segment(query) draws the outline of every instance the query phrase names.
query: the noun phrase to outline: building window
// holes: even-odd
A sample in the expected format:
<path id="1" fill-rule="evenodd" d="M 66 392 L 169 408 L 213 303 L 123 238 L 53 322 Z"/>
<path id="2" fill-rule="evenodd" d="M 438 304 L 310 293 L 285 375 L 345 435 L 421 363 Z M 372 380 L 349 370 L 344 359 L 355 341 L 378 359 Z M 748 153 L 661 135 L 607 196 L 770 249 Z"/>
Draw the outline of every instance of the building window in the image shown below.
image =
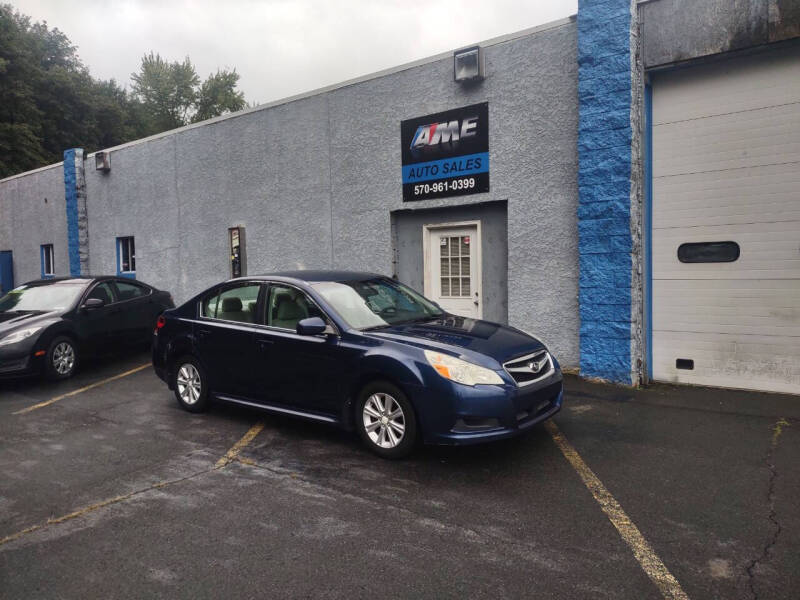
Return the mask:
<path id="1" fill-rule="evenodd" d="M 737 243 L 730 241 L 714 242 L 684 243 L 680 245 L 677 252 L 679 261 L 683 263 L 705 263 L 734 262 L 740 257 L 740 249 Z"/>
<path id="2" fill-rule="evenodd" d="M 42 278 L 50 278 L 54 276 L 54 251 L 53 244 L 46 244 L 41 246 L 41 274 Z"/>
<path id="3" fill-rule="evenodd" d="M 121 237 L 117 238 L 117 271 L 118 275 L 125 277 L 135 278 L 136 273 L 135 254 L 135 246 L 134 237 Z"/>

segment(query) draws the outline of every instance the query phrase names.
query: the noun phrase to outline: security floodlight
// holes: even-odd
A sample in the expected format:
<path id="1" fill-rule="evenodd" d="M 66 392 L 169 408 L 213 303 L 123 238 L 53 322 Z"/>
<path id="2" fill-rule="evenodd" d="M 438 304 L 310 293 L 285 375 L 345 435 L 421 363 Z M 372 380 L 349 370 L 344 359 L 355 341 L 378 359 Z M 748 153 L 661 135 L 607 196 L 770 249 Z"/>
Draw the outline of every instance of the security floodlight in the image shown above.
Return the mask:
<path id="1" fill-rule="evenodd" d="M 106 172 L 110 171 L 110 159 L 109 152 L 105 151 L 99 151 L 95 153 L 95 162 L 96 170 Z"/>
<path id="2" fill-rule="evenodd" d="M 484 53 L 480 46 L 475 46 L 454 52 L 454 78 L 456 82 L 460 82 L 480 80 L 484 79 L 485 75 Z"/>

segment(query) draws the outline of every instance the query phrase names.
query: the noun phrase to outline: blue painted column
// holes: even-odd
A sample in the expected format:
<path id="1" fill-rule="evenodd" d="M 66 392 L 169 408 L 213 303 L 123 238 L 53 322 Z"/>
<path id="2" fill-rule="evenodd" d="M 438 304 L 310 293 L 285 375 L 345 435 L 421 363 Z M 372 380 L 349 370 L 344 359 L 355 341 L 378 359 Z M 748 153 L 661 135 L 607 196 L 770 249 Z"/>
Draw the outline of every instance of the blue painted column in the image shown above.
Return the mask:
<path id="1" fill-rule="evenodd" d="M 88 274 L 88 229 L 86 215 L 86 200 L 83 149 L 75 148 L 64 151 L 64 159 L 63 163 L 66 207 L 69 271 L 71 276 L 78 276 Z"/>
<path id="2" fill-rule="evenodd" d="M 579 281 L 581 374 L 626 383 L 632 383 L 631 337 L 632 317 L 631 300 L 632 272 L 631 197 L 632 149 L 632 125 L 631 0 L 579 0 L 578 18 L 579 126 L 578 145 L 579 167 L 579 202 L 578 211 L 580 276 Z"/>

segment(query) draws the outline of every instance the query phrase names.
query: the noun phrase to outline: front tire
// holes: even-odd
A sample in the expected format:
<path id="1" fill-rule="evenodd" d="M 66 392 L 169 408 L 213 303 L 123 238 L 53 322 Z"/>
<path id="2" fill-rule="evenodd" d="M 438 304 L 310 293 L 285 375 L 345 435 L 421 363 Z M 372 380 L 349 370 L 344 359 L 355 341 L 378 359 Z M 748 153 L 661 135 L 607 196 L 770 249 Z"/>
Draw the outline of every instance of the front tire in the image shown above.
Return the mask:
<path id="1" fill-rule="evenodd" d="M 46 359 L 45 372 L 48 379 L 53 380 L 61 380 L 69 378 L 74 374 L 78 364 L 78 356 L 75 343 L 71 338 L 64 336 L 58 336 L 51 342 L 46 355 Z"/>
<path id="2" fill-rule="evenodd" d="M 372 452 L 384 458 L 395 459 L 405 457 L 413 451 L 417 442 L 417 423 L 414 409 L 404 393 L 393 384 L 383 381 L 377 381 L 367 385 L 360 393 L 356 405 L 355 423 L 360 436 Z"/>
<path id="3" fill-rule="evenodd" d="M 208 407 L 208 394 L 207 379 L 203 369 L 195 357 L 185 356 L 175 362 L 175 366 L 172 371 L 174 395 L 181 407 L 190 412 L 197 413 L 205 411 Z"/>

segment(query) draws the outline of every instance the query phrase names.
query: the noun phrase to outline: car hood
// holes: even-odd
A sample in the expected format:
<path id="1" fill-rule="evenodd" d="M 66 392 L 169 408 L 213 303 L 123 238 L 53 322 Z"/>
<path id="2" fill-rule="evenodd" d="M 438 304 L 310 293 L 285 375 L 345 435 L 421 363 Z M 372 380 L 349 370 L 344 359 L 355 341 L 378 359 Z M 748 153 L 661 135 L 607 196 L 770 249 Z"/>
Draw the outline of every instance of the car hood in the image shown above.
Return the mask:
<path id="1" fill-rule="evenodd" d="M 490 357 L 501 364 L 513 358 L 542 349 L 544 345 L 538 340 L 514 328 L 487 321 L 468 318 L 448 314 L 434 320 L 416 323 L 394 325 L 365 333 L 384 339 L 389 339 L 421 347 L 454 352 L 479 363 L 480 357 L 471 355 L 476 354 Z"/>
<path id="2" fill-rule="evenodd" d="M 28 326 L 32 326 L 41 325 L 59 315 L 58 311 L 50 311 L 46 312 L 38 311 L 21 311 L 19 312 L 9 311 L 0 312 L 0 337 L 14 330 Z"/>

